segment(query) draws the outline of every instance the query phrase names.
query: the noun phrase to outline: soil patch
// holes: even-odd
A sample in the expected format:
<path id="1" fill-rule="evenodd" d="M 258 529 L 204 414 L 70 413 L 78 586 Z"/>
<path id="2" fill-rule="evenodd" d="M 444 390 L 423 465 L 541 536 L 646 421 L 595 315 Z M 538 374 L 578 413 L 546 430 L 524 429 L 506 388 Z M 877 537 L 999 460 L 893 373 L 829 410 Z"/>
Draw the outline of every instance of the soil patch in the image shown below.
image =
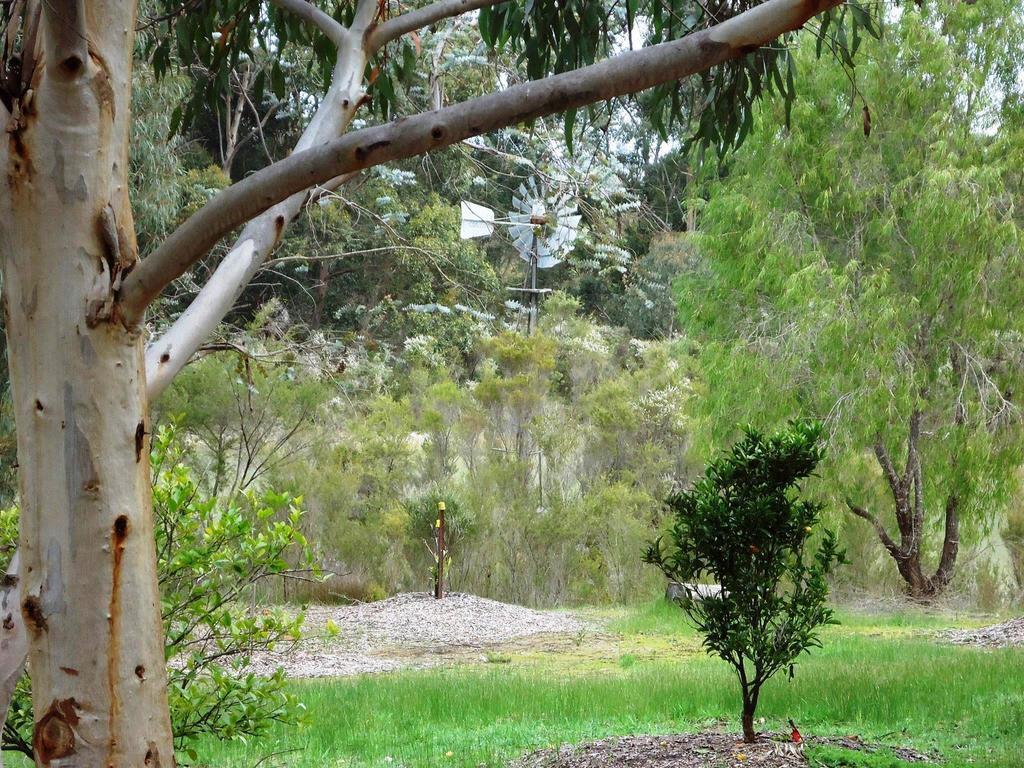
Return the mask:
<path id="1" fill-rule="evenodd" d="M 734 734 L 715 732 L 693 734 L 610 738 L 583 744 L 536 752 L 514 762 L 510 768 L 608 768 L 615 766 L 626 768 L 790 768 L 808 764 L 801 750 L 787 741 L 775 740 L 763 735 L 753 744 L 745 744 Z M 809 739 L 808 744 L 826 744 L 856 751 L 876 751 L 882 747 L 864 743 L 856 739 Z M 909 763 L 930 762 L 927 755 L 905 748 L 890 749 L 896 757 Z"/>

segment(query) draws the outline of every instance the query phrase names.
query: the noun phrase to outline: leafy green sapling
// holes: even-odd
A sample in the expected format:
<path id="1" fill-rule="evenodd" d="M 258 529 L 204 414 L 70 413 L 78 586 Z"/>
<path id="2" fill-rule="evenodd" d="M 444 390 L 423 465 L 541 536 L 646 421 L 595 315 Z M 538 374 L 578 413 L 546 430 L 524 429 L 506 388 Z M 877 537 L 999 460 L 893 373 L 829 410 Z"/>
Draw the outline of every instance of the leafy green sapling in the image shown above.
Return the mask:
<path id="1" fill-rule="evenodd" d="M 821 644 L 817 629 L 835 622 L 827 602 L 829 573 L 845 560 L 832 531 L 819 527 L 821 504 L 800 498 L 801 482 L 812 475 L 823 456 L 821 424 L 797 421 L 769 437 L 749 427 L 731 449 L 709 464 L 703 477 L 689 489 L 670 498 L 667 505 L 675 517 L 666 542 L 661 537 L 649 546 L 644 560 L 659 567 L 668 578 L 683 584 L 683 596 L 676 600 L 704 636 L 704 649 L 730 663 L 736 670 L 743 693 L 742 726 L 746 743 L 757 739 L 752 723 L 762 685 L 777 672 L 788 667 L 791 677 L 798 655 Z M 719 583 L 721 591 L 697 590 L 696 584 L 709 580 Z"/>

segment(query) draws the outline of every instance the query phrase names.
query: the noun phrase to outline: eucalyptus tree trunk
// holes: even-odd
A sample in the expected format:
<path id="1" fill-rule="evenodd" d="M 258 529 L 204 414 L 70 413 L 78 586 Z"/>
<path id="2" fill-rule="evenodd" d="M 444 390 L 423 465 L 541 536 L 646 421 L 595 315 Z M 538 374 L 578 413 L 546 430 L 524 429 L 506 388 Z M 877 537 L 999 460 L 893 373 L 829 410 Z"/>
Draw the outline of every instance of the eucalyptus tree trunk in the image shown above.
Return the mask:
<path id="1" fill-rule="evenodd" d="M 123 766 L 173 765 L 152 516 L 141 333 L 120 323 L 113 296 L 137 257 L 128 193 L 127 158 L 135 5 L 132 0 L 94 0 L 90 3 L 42 2 L 40 31 L 32 83 L 13 106 L 5 147 L 0 152 L 7 182 L 0 189 L 0 239 L 9 362 L 16 418 L 21 502 L 21 612 L 27 626 L 36 721 L 32 746 L 40 765 Z"/>

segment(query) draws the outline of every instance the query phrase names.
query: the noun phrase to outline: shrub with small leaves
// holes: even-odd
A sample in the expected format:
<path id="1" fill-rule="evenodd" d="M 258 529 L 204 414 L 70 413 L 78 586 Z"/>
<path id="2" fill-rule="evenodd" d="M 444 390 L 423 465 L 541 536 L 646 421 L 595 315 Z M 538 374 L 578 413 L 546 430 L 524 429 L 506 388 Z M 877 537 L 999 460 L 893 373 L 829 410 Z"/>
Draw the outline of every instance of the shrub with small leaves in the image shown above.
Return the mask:
<path id="1" fill-rule="evenodd" d="M 287 691 L 283 671 L 265 677 L 246 670 L 253 653 L 298 640 L 304 615 L 256 606 L 250 599 L 250 591 L 262 581 L 294 571 L 296 561 L 304 571 L 311 563 L 310 547 L 300 530 L 302 499 L 271 491 L 248 492 L 228 501 L 202 496 L 197 479 L 183 460 L 185 449 L 172 427 L 163 427 L 154 435 L 152 452 L 154 509 L 171 715 L 179 764 L 197 759 L 191 744 L 199 737 L 211 735 L 223 740 L 246 738 L 263 734 L 276 722 L 297 723 L 305 711 L 295 695 Z M 32 755 L 32 714 L 28 678 L 20 682 L 4 731 L 4 749 Z M 0 513 L 0 544 L 10 557 L 17 534 L 15 509 Z"/>
<path id="2" fill-rule="evenodd" d="M 745 741 L 754 741 L 754 715 L 762 685 L 777 672 L 788 667 L 792 677 L 797 656 L 813 647 L 821 647 L 817 628 L 835 622 L 827 602 L 829 573 L 845 560 L 833 532 L 818 526 L 822 505 L 799 497 L 802 481 L 812 476 L 823 455 L 820 423 L 795 422 L 769 437 L 749 427 L 730 450 L 709 465 L 704 476 L 689 489 L 670 498 L 667 505 L 675 518 L 666 543 L 662 537 L 649 546 L 644 560 L 658 566 L 668 578 L 684 585 L 680 605 L 702 634 L 704 649 L 733 665 L 742 688 L 742 721 Z M 721 591 L 697 590 L 694 585 L 711 580 L 721 586 Z"/>

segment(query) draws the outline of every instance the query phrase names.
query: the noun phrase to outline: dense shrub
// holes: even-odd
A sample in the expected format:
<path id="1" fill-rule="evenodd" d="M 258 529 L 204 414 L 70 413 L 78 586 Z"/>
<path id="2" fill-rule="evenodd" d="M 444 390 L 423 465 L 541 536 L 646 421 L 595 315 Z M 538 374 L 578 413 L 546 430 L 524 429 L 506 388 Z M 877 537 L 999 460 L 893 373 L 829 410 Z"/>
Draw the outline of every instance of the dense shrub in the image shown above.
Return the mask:
<path id="1" fill-rule="evenodd" d="M 817 628 L 835 621 L 826 603 L 828 592 L 827 576 L 845 559 L 831 530 L 817 527 L 823 505 L 799 498 L 801 482 L 813 474 L 822 457 L 820 424 L 792 423 L 788 428 L 766 437 L 750 427 L 732 449 L 709 464 L 704 476 L 689 489 L 670 498 L 669 505 L 674 518 L 667 547 L 661 538 L 649 547 L 645 560 L 658 566 L 671 579 L 685 585 L 680 605 L 704 636 L 703 644 L 708 652 L 719 656 L 735 668 L 742 691 L 742 721 L 745 741 L 754 741 L 753 719 L 762 684 L 787 666 L 792 677 L 797 656 L 810 648 L 820 646 Z M 694 585 L 709 579 L 721 586 L 719 593 L 698 595 Z"/>
<path id="2" fill-rule="evenodd" d="M 270 491 L 248 492 L 228 501 L 205 498 L 193 473 L 183 461 L 185 449 L 172 427 L 163 427 L 154 436 L 152 457 L 154 510 L 172 722 L 179 759 L 194 758 L 189 744 L 198 737 L 211 735 L 223 740 L 262 735 L 275 722 L 296 723 L 304 712 L 297 698 L 286 690 L 282 671 L 265 678 L 245 670 L 252 653 L 296 640 L 300 634 L 303 615 L 253 606 L 250 593 L 263 581 L 309 565 L 308 545 L 300 530 L 302 499 Z M 20 684 L 5 728 L 3 748 L 31 755 L 32 714 L 28 678 Z M 17 532 L 17 511 L 7 510 L 0 517 L 0 536 L 8 557 L 13 550 Z"/>

